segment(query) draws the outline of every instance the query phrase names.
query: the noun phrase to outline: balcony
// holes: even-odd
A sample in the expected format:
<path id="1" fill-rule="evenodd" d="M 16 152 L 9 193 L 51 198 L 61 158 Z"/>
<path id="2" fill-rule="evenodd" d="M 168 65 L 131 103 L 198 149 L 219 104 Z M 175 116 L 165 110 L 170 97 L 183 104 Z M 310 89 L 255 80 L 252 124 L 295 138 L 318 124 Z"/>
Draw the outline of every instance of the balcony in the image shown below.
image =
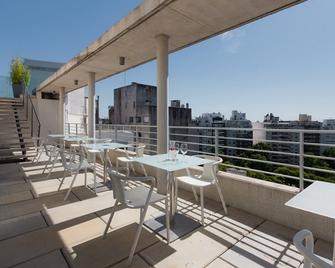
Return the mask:
<path id="1" fill-rule="evenodd" d="M 38 163 L 26 162 L 0 165 L 1 184 L 0 215 L 0 257 L 1 267 L 126 267 L 125 263 L 139 219 L 139 214 L 131 210 L 118 210 L 106 239 L 101 239 L 110 211 L 114 203 L 112 191 L 108 190 L 96 194 L 84 186 L 84 177 L 81 173 L 67 201 L 62 201 L 72 179 L 66 176 L 63 191 L 57 191 L 64 170 L 58 162 L 50 177 L 42 173 L 47 158 L 43 155 Z M 303 258 L 293 246 L 292 237 L 299 229 L 306 228 L 311 229 L 317 238 L 315 246 L 316 253 L 328 259 L 332 258 L 332 222 L 326 218 L 316 216 L 288 208 L 283 204 L 299 192 L 301 178 L 287 177 L 297 184 L 287 185 L 257 179 L 221 170 L 218 175 L 228 206 L 229 215 L 225 215 L 214 190 L 210 189 L 205 192 L 205 225 L 167 245 L 161 238 L 146 228 L 142 232 L 132 267 L 301 267 Z M 100 137 L 111 137 L 128 142 L 132 141 L 143 142 L 145 132 L 151 137 L 147 144 L 148 154 L 155 154 L 155 126 L 125 126 L 105 125 L 96 127 Z M 190 189 L 182 187 L 179 194 L 178 211 L 198 221 L 201 217 L 199 204 L 195 201 Z M 215 149 L 206 153 L 217 153 L 228 159 L 220 147 L 227 146 L 217 141 L 227 138 L 214 129 L 212 136 L 206 131 L 207 144 L 201 144 Z M 164 212 L 164 203 L 149 208 L 147 215 L 148 219 Z M 68 125 L 66 130 L 81 132 L 81 125 Z M 102 181 L 102 166 L 98 163 L 98 180 Z M 125 152 L 119 151 L 110 155 L 113 163 L 116 156 Z M 242 168 L 226 162 L 227 167 Z M 148 168 L 148 173 L 156 175 L 155 170 Z M 89 184 L 93 182 L 93 176 L 89 173 Z M 310 182 L 303 177 L 304 186 Z M 193 139 L 196 134 L 187 132 Z M 199 153 L 194 150 L 190 147 L 190 153 Z M 198 142 L 189 143 L 198 146 Z M 199 168 L 192 171 L 199 172 Z"/>

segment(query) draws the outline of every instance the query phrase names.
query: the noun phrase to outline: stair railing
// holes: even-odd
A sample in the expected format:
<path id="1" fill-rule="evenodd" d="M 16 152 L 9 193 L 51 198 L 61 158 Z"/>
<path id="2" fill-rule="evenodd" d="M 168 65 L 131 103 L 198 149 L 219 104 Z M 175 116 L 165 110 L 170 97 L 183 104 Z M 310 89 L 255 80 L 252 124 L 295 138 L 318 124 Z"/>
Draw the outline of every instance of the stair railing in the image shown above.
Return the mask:
<path id="1" fill-rule="evenodd" d="M 22 101 L 23 107 L 24 105 L 25 115 L 25 120 L 30 122 L 31 137 L 40 137 L 41 125 L 38 115 L 38 114 L 33 103 L 31 96 L 27 90 L 25 90 L 24 93 Z"/>

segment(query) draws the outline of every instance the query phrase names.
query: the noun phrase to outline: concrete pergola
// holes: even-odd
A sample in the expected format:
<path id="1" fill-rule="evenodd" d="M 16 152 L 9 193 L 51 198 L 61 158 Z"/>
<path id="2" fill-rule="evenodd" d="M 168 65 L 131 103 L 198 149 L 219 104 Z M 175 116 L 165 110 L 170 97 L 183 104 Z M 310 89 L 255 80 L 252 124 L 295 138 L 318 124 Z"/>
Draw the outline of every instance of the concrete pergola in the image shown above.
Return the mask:
<path id="1" fill-rule="evenodd" d="M 38 86 L 37 92 L 46 91 L 58 91 L 60 97 L 59 114 L 62 133 L 64 129 L 64 102 L 66 93 L 75 90 L 84 86 L 88 86 L 88 133 L 90 137 L 95 137 L 95 82 L 109 77 L 152 60 L 157 59 L 157 119 L 158 123 L 157 130 L 157 147 L 158 153 L 166 153 L 168 140 L 168 54 L 192 45 L 214 36 L 242 26 L 246 24 L 293 6 L 305 0 L 163 0 L 145 0 L 142 4 L 113 26 L 99 38 Z M 124 58 L 124 65 L 120 64 Z"/>

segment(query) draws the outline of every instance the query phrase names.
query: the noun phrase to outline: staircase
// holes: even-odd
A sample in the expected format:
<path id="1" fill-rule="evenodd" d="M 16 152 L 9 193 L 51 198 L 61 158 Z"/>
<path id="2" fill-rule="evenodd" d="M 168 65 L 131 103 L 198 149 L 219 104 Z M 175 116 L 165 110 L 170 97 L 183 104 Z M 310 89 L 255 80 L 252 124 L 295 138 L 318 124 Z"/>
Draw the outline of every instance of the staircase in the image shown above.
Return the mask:
<path id="1" fill-rule="evenodd" d="M 5 163 L 23 161 L 27 161 L 29 156 L 30 157 L 34 155 L 34 146 L 32 137 L 34 132 L 32 123 L 34 120 L 34 111 L 37 117 L 35 110 L 31 109 L 28 110 L 30 101 L 33 108 L 30 96 L 25 96 L 24 99 L 4 98 L 0 98 L 0 164 Z"/>

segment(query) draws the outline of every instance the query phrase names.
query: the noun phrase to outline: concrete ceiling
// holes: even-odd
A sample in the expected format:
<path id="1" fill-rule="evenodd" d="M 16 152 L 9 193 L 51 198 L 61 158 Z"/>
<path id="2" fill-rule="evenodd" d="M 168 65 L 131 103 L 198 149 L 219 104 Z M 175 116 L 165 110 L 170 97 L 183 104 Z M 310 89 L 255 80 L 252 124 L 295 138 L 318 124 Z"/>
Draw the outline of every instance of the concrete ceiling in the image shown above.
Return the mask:
<path id="1" fill-rule="evenodd" d="M 156 51 L 155 44 L 155 36 L 159 34 L 165 34 L 169 36 L 169 51 L 173 52 L 214 36 L 238 27 L 292 6 L 300 3 L 305 0 L 144 0 L 144 2 L 106 32 L 99 38 L 47 79 L 38 87 L 38 91 L 56 91 L 61 87 L 65 87 L 67 92 L 88 85 L 88 72 L 96 72 L 96 80 L 101 80 L 154 59 Z M 119 65 L 119 56 L 126 57 L 125 65 Z M 73 82 L 78 79 L 78 86 Z"/>

